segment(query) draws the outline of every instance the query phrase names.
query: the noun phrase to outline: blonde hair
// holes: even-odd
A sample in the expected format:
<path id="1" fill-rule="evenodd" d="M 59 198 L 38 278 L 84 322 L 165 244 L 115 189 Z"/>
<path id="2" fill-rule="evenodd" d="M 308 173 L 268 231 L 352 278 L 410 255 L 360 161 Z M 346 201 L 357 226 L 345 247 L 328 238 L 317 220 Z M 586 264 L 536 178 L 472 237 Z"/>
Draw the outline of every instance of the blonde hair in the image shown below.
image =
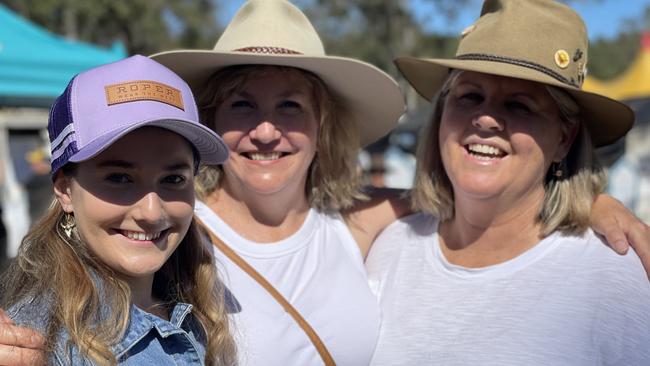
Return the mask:
<path id="1" fill-rule="evenodd" d="M 361 192 L 361 180 L 357 172 L 356 161 L 359 148 L 359 137 L 358 126 L 352 119 L 341 98 L 328 88 L 320 78 L 310 72 L 292 67 L 257 65 L 243 65 L 224 68 L 215 73 L 197 97 L 201 122 L 215 131 L 218 122 L 216 118 L 216 112 L 220 105 L 232 94 L 242 91 L 248 82 L 256 77 L 274 72 L 280 72 L 288 77 L 302 79 L 310 86 L 319 124 L 319 129 L 316 155 L 310 166 L 305 192 L 311 207 L 324 211 L 338 211 L 352 207 L 356 200 L 364 200 L 368 197 Z M 205 166 L 201 170 L 195 187 L 198 197 L 203 199 L 219 188 L 222 173 L 222 166 Z"/>
<path id="2" fill-rule="evenodd" d="M 114 365 L 117 361 L 110 347 L 120 341 L 128 327 L 131 302 L 129 285 L 119 278 L 113 270 L 93 256 L 86 245 L 74 231 L 70 239 L 64 234 L 61 224 L 66 214 L 55 199 L 42 219 L 34 225 L 22 242 L 17 256 L 3 277 L 2 306 L 6 308 L 31 298 L 50 295 L 49 319 L 45 333 L 47 355 L 52 352 L 58 332 L 63 328 L 69 335 L 69 342 L 76 345 L 82 353 L 101 365 Z M 180 301 L 193 304 L 192 313 L 199 321 L 206 335 L 206 364 L 235 365 L 235 344 L 230 334 L 224 294 L 224 286 L 217 276 L 212 257 L 202 240 L 194 219 L 188 232 L 177 248 L 160 270 L 155 273 L 152 292 L 155 297 L 163 301 L 162 306 L 168 306 Z M 100 310 L 106 306 L 113 310 L 98 322 L 98 314 L 105 314 Z"/>
<path id="3" fill-rule="evenodd" d="M 579 119 L 580 107 L 568 93 L 558 87 L 546 86 L 546 88 L 559 107 L 563 131 L 565 132 L 577 125 L 578 133 L 567 155 L 560 165 L 563 172 L 563 177 L 555 177 L 552 166 L 547 173 L 544 185 L 545 192 L 542 206 L 538 215 L 542 236 L 548 236 L 556 230 L 566 234 L 581 234 L 588 227 L 591 208 L 594 198 L 605 189 L 606 176 L 595 156 L 594 148 L 588 131 Z M 417 154 L 416 174 L 414 188 L 411 193 L 411 205 L 414 210 L 420 210 L 436 216 L 443 222 L 454 217 L 454 199 L 452 186 L 441 159 L 438 133 L 446 98 L 454 81 L 463 71 L 453 69 L 436 98 L 432 117 L 427 125 L 421 130 Z"/>

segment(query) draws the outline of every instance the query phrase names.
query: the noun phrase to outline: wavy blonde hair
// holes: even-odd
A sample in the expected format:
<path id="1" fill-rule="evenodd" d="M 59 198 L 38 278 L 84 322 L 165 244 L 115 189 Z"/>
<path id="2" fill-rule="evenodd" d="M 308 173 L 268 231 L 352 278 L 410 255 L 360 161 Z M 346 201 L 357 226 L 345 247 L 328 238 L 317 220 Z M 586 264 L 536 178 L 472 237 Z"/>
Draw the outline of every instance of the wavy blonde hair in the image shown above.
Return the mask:
<path id="1" fill-rule="evenodd" d="M 63 327 L 69 335 L 70 342 L 76 345 L 82 353 L 101 365 L 115 365 L 117 361 L 110 347 L 121 340 L 128 326 L 131 294 L 128 284 L 119 278 L 113 270 L 95 257 L 76 233 L 68 239 L 61 226 L 65 213 L 55 198 L 42 219 L 34 225 L 22 242 L 17 256 L 3 277 L 2 305 L 6 308 L 19 303 L 23 300 L 48 294 L 52 296 L 48 315 L 49 321 L 45 334 L 47 355 L 51 354 L 58 333 Z M 178 302 L 193 304 L 192 313 L 199 321 L 206 335 L 206 364 L 225 365 L 235 365 L 236 350 L 234 340 L 230 334 L 222 281 L 218 279 L 211 254 L 205 246 L 194 219 L 185 237 L 164 265 L 155 273 L 152 292 L 155 297 L 162 300 L 161 306 L 168 307 Z M 97 318 L 105 305 L 112 310 L 109 316 L 98 323 Z M 64 169 L 69 172 L 68 164 Z M 101 289 L 96 283 L 101 282 Z"/>
<path id="2" fill-rule="evenodd" d="M 312 73 L 298 68 L 279 66 L 257 65 L 243 65 L 227 67 L 216 72 L 197 96 L 197 101 L 201 122 L 215 131 L 218 122 L 216 118 L 216 111 L 223 102 L 234 93 L 242 91 L 251 79 L 273 72 L 283 73 L 288 78 L 296 78 L 305 82 L 310 86 L 315 107 L 315 114 L 319 123 L 319 129 L 316 155 L 310 166 L 305 192 L 311 207 L 324 211 L 338 211 L 352 207 L 357 200 L 366 200 L 367 196 L 361 191 L 362 183 L 357 171 L 356 159 L 360 147 L 358 127 L 351 118 L 350 114 L 342 99 L 329 89 L 321 79 Z M 204 199 L 219 187 L 223 171 L 221 166 L 204 166 L 201 170 L 195 186 L 198 197 Z"/>
<path id="3" fill-rule="evenodd" d="M 606 175 L 597 160 L 589 133 L 579 118 L 580 107 L 566 91 L 556 87 L 546 86 L 547 90 L 560 109 L 561 127 L 565 133 L 577 125 L 578 133 L 567 155 L 560 165 L 564 175 L 558 178 L 554 175 L 552 166 L 546 174 L 544 186 L 545 193 L 543 203 L 538 216 L 538 221 L 541 225 L 541 234 L 546 237 L 556 230 L 566 234 L 581 234 L 588 228 L 591 209 L 595 197 L 603 191 L 606 181 Z M 436 97 L 433 114 L 428 124 L 421 130 L 417 152 L 416 174 L 414 187 L 411 193 L 411 205 L 414 210 L 420 210 L 436 216 L 443 222 L 454 217 L 454 199 L 452 186 L 441 159 L 438 133 L 446 98 L 454 81 L 463 71 L 454 69 L 449 75 L 440 92 Z"/>

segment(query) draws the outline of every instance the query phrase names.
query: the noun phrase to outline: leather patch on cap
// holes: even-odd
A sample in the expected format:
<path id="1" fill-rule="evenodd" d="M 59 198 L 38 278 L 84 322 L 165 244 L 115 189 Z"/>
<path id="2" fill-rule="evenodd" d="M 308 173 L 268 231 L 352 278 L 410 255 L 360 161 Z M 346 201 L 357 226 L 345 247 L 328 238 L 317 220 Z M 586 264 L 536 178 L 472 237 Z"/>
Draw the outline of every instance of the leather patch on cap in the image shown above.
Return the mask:
<path id="1" fill-rule="evenodd" d="M 184 111 L 184 106 L 181 92 L 177 89 L 159 82 L 144 80 L 139 80 L 105 86 L 107 105 L 112 105 L 137 101 L 149 100 L 150 101 L 156 101 L 171 105 Z"/>

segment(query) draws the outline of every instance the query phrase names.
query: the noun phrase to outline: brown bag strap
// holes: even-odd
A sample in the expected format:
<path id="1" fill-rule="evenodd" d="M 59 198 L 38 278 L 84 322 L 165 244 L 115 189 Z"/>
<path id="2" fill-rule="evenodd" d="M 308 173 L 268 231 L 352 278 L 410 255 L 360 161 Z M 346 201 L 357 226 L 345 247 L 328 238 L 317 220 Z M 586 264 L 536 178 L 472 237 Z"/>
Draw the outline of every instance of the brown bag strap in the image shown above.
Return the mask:
<path id="1" fill-rule="evenodd" d="M 213 245 L 217 248 L 233 262 L 263 287 L 284 309 L 300 326 L 316 348 L 326 366 L 334 366 L 336 365 L 331 355 L 323 342 L 315 331 L 296 309 L 260 274 L 233 250 L 219 238 L 210 230 L 196 217 L 196 220 L 205 233 L 207 233 Z"/>

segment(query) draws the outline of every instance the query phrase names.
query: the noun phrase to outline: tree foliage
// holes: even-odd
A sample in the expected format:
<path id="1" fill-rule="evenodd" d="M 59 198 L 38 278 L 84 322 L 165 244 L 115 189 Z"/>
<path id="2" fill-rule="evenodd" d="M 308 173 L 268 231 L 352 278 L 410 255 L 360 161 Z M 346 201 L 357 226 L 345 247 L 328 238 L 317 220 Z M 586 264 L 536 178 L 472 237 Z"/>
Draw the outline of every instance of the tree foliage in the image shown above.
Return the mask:
<path id="1" fill-rule="evenodd" d="M 218 37 L 221 25 L 217 24 L 216 13 L 228 0 L 1 0 L 5 5 L 34 22 L 56 33 L 71 38 L 108 46 L 118 39 L 124 43 L 129 53 L 149 54 L 163 50 L 178 48 L 211 48 Z M 393 64 L 393 58 L 402 55 L 414 55 L 426 57 L 452 57 L 457 44 L 457 36 L 434 34 L 427 30 L 425 24 L 438 18 L 453 21 L 464 8 L 475 5 L 478 16 L 478 2 L 470 0 L 292 0 L 307 13 L 321 35 L 329 53 L 362 59 L 373 64 L 399 78 L 399 74 Z M 589 73 L 605 80 L 623 72 L 638 51 L 640 31 L 650 27 L 650 6 L 636 19 L 629 19 L 617 38 L 597 40 L 591 43 Z M 597 3 L 603 0 L 574 0 L 565 2 L 570 4 L 580 1 Z"/>
<path id="2" fill-rule="evenodd" d="M 405 0 L 314 0 L 302 2 L 309 16 L 319 29 L 329 53 L 358 58 L 374 64 L 397 77 L 397 72 L 392 62 L 395 57 L 408 54 L 414 55 L 445 56 L 451 55 L 456 44 L 454 37 L 437 36 L 424 31 L 421 21 L 431 19 L 414 13 L 411 1 Z M 431 13 L 443 17 L 455 17 L 459 9 L 467 4 L 470 0 L 447 1 L 443 0 L 421 0 L 420 2 L 431 9 Z"/>
<path id="3" fill-rule="evenodd" d="M 4 4 L 26 18 L 56 33 L 71 38 L 106 46 L 119 39 L 124 43 L 129 53 L 149 54 L 167 49 L 182 47 L 195 48 L 211 48 L 218 34 L 218 29 L 215 19 L 216 4 L 209 0 L 177 0 L 173 1 L 151 0 L 0 0 Z"/>
<path id="4" fill-rule="evenodd" d="M 620 33 L 615 39 L 598 39 L 590 44 L 590 51 L 588 65 L 588 73 L 599 79 L 604 80 L 615 78 L 625 71 L 635 58 L 640 48 L 640 31 Z"/>

